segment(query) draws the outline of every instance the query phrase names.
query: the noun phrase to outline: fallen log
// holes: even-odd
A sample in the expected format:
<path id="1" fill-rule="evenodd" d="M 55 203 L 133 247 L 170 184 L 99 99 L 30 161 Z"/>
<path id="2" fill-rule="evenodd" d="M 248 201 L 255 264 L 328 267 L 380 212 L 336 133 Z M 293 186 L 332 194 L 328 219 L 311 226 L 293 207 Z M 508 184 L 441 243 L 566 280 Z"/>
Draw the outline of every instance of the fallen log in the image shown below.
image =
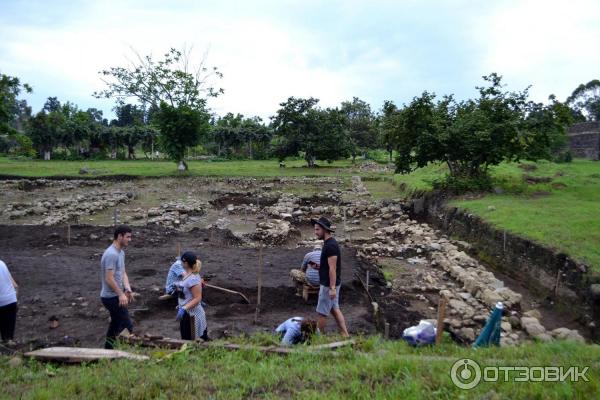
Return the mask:
<path id="1" fill-rule="evenodd" d="M 114 350 L 93 348 L 59 347 L 50 347 L 25 353 L 24 357 L 31 358 L 41 361 L 50 361 L 68 363 L 78 363 L 96 361 L 103 359 L 127 359 L 143 361 L 149 359 L 149 357 L 118 350 Z"/>

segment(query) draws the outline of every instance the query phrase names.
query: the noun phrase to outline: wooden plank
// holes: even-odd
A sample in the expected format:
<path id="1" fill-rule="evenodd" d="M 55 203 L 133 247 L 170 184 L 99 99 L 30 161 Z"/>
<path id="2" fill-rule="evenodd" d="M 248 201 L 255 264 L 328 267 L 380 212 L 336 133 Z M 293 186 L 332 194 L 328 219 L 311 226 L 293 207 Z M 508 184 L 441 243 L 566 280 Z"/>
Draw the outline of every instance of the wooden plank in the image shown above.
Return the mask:
<path id="1" fill-rule="evenodd" d="M 42 361 L 52 361 L 68 363 L 77 363 L 95 361 L 102 359 L 117 359 L 148 360 L 149 357 L 118 350 L 91 348 L 61 347 L 51 347 L 49 348 L 41 349 L 25 353 L 24 356 L 30 358 Z"/>
<path id="2" fill-rule="evenodd" d="M 205 342 L 199 339 L 195 341 L 166 338 L 156 338 L 140 337 L 132 335 L 127 337 L 120 337 L 119 339 L 124 342 L 129 344 L 150 347 L 163 347 L 173 349 L 177 349 L 186 344 L 206 348 L 222 348 L 230 350 L 241 350 L 258 351 L 267 353 L 288 354 L 298 352 L 308 352 L 337 349 L 338 348 L 355 344 L 355 340 L 347 340 L 324 344 L 320 345 L 303 347 L 263 346 L 248 345 L 228 343 L 223 343 Z"/>
<path id="3" fill-rule="evenodd" d="M 335 342 L 320 345 L 312 346 L 309 349 L 316 350 L 335 349 L 346 346 L 355 345 L 356 341 L 352 339 L 347 339 L 349 340 L 346 340 Z"/>
<path id="4" fill-rule="evenodd" d="M 186 340 L 157 337 L 141 337 L 133 335 L 126 337 L 119 337 L 119 340 L 125 343 L 146 347 L 158 347 L 174 349 L 178 349 L 185 344 L 192 344 L 195 342 Z"/>

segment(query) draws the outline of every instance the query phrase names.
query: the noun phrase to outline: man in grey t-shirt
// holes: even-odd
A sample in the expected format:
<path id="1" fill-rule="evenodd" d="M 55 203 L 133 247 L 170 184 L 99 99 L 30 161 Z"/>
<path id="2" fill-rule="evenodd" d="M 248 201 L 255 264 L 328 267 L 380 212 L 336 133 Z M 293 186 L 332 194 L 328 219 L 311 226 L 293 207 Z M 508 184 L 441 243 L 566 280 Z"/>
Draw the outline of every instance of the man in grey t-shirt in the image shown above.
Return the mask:
<path id="1" fill-rule="evenodd" d="M 119 289 L 124 292 L 125 288 L 123 284 L 123 277 L 125 266 L 125 255 L 124 250 L 118 250 L 113 243 L 105 251 L 101 259 L 101 280 L 102 284 L 100 296 L 103 298 L 118 297 L 118 294 L 112 289 L 107 280 L 107 271 L 112 270 L 115 283 Z"/>
<path id="2" fill-rule="evenodd" d="M 101 302 L 109 312 L 111 319 L 106 337 L 105 348 L 109 349 L 113 348 L 116 337 L 126 328 L 131 332 L 133 327 L 127 308 L 128 304 L 133 300 L 133 294 L 125 268 L 125 257 L 124 248 L 128 246 L 132 236 L 131 228 L 123 224 L 115 229 L 113 243 L 105 251 L 101 259 Z"/>

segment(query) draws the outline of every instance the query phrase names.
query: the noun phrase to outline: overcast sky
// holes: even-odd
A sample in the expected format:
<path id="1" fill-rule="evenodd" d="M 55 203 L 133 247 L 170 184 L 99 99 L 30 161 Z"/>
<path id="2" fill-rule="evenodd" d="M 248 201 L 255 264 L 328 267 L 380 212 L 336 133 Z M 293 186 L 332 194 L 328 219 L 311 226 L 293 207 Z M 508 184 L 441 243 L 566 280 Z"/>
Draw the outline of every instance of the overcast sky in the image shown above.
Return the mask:
<path id="1" fill-rule="evenodd" d="M 562 100 L 579 84 L 600 77 L 600 0 L 540 1 L 400 1 L 314 1 L 310 0 L 294 1 L 102 1 L 0 0 L 0 72 L 18 77 L 33 86 L 34 93 L 26 97 L 36 113 L 48 96 L 56 96 L 62 101 L 70 100 L 82 108 L 97 107 L 109 114 L 114 102 L 92 98 L 91 93 L 104 87 L 97 72 L 107 67 L 125 65 L 133 47 L 143 54 L 161 55 L 171 47 L 193 46 L 196 56 L 200 57 L 208 48 L 208 64 L 219 67 L 225 77 L 220 83 L 226 93 L 208 104 L 217 113 L 235 112 L 267 118 L 290 96 L 320 98 L 322 106 L 334 106 L 355 96 L 365 99 L 377 111 L 386 99 L 401 105 L 426 89 L 441 95 L 455 93 L 459 99 L 472 96 L 483 75 L 494 71 L 502 74 L 510 89 L 519 90 L 532 84 L 531 94 L 535 100 L 545 101 L 552 92 Z"/>

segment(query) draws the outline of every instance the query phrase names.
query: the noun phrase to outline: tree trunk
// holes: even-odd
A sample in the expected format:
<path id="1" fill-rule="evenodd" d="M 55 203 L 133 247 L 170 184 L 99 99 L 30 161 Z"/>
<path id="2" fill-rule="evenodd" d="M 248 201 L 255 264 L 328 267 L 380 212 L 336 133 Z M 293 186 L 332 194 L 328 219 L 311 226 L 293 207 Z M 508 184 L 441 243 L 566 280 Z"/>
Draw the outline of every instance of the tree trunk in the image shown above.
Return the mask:
<path id="1" fill-rule="evenodd" d="M 51 151 L 47 150 L 43 151 L 43 157 L 45 161 L 47 161 L 51 159 Z"/>
<path id="2" fill-rule="evenodd" d="M 178 164 L 178 169 L 180 172 L 187 171 L 188 169 L 188 164 L 182 159 L 181 159 Z"/>

